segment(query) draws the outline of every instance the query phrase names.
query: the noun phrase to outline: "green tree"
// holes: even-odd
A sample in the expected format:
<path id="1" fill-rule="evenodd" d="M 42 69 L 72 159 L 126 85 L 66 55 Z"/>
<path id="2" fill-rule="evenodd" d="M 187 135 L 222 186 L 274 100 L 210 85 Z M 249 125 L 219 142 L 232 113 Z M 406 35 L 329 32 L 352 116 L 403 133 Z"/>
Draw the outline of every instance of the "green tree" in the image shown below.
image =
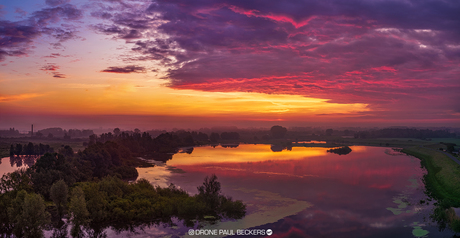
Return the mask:
<path id="1" fill-rule="evenodd" d="M 221 186 L 220 182 L 217 181 L 217 177 L 214 173 L 209 177 L 207 176 L 204 181 L 202 186 L 197 187 L 197 188 L 199 192 L 199 198 L 203 200 L 206 204 L 212 211 L 216 211 L 216 210 L 219 206 L 219 196 L 221 192 Z"/>
<path id="2" fill-rule="evenodd" d="M 72 192 L 71 200 L 70 202 L 69 211 L 71 215 L 71 220 L 74 225 L 71 231 L 71 233 L 73 237 L 81 237 L 82 235 L 81 227 L 82 225 L 86 225 L 89 221 L 88 216 L 89 218 L 89 213 L 87 209 L 85 197 L 83 190 L 79 187 L 76 187 Z"/>
<path id="3" fill-rule="evenodd" d="M 43 230 L 44 226 L 50 222 L 50 215 L 45 209 L 45 204 L 43 198 L 39 195 L 34 193 L 28 194 L 23 190 L 17 193 L 17 197 L 13 200 L 12 205 L 8 210 L 8 214 L 13 222 L 14 224 L 14 229 L 13 231 L 15 236 L 18 237 L 32 238 L 43 237 Z"/>
<path id="4" fill-rule="evenodd" d="M 63 208 L 67 202 L 68 191 L 68 187 L 65 182 L 61 179 L 53 184 L 51 187 L 50 192 L 50 197 L 56 205 L 60 219 L 62 215 Z"/>

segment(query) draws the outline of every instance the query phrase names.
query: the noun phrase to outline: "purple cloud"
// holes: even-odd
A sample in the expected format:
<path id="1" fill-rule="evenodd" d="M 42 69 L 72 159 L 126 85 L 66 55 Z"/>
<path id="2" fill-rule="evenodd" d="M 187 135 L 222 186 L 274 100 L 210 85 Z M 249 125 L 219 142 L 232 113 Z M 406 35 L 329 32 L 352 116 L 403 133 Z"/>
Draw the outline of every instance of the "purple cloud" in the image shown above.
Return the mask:
<path id="1" fill-rule="evenodd" d="M 8 56 L 17 56 L 26 55 L 29 50 L 30 46 L 34 39 L 42 35 L 51 35 L 60 41 L 64 41 L 70 39 L 75 38 L 75 30 L 73 26 L 60 24 L 62 25 L 59 27 L 51 27 L 50 25 L 62 21 L 72 21 L 80 19 L 82 16 L 82 12 L 74 6 L 69 4 L 64 5 L 52 8 L 45 8 L 41 10 L 33 12 L 30 17 L 25 20 L 13 22 L 12 21 L 0 20 L 0 61 L 2 61 Z"/>
<path id="2" fill-rule="evenodd" d="M 41 68 L 41 70 L 46 71 L 55 71 L 59 69 L 59 66 L 58 66 L 54 64 L 50 63 L 46 65 Z"/>
<path id="3" fill-rule="evenodd" d="M 339 0 L 325 1 L 316 0 L 294 1 L 230 1 L 226 0 L 212 1 L 158 0 L 143 8 L 125 3 L 112 2 L 110 7 L 105 6 L 99 11 L 94 11 L 93 16 L 110 20 L 109 24 L 96 26 L 99 32 L 121 39 L 132 45 L 133 54 L 128 60 L 146 60 L 159 62 L 169 69 L 165 78 L 169 80 L 168 87 L 212 91 L 235 91 L 295 94 L 329 99 L 334 102 L 343 103 L 358 102 L 370 104 L 376 111 L 393 111 L 394 115 L 406 115 L 409 111 L 418 116 L 427 113 L 447 114 L 458 107 L 460 80 L 458 75 L 460 62 L 460 2 L 452 0 L 442 1 L 371 1 L 357 0 L 343 1 Z M 424 103 L 424 110 L 416 111 L 416 104 Z"/>
<path id="4" fill-rule="evenodd" d="M 145 68 L 143 67 L 132 65 L 128 66 L 122 67 L 110 67 L 106 69 L 101 71 L 101 72 L 116 73 L 121 73 L 125 74 L 132 73 L 143 73 L 145 72 Z"/>
<path id="5" fill-rule="evenodd" d="M 52 73 L 54 78 L 66 78 L 66 75 L 56 72 L 54 72 Z"/>

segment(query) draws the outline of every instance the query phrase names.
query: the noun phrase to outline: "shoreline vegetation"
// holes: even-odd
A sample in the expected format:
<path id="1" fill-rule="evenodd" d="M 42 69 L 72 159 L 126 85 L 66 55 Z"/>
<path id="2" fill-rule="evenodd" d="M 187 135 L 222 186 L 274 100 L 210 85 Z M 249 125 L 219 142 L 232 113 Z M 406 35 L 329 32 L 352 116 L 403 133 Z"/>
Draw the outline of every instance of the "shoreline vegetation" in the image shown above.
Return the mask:
<path id="1" fill-rule="evenodd" d="M 460 218 L 452 208 L 455 207 L 460 207 L 460 166 L 449 157 L 438 150 L 433 149 L 420 146 L 412 147 L 404 148 L 401 152 L 415 157 L 421 160 L 421 166 L 426 169 L 427 173 L 423 178 L 427 195 L 437 201 L 435 204 L 436 206 L 430 217 L 432 220 L 437 222 L 440 230 L 442 230 L 448 227 L 454 232 L 459 233 L 460 231 Z M 420 201 L 420 203 L 424 203 L 426 201 Z"/>

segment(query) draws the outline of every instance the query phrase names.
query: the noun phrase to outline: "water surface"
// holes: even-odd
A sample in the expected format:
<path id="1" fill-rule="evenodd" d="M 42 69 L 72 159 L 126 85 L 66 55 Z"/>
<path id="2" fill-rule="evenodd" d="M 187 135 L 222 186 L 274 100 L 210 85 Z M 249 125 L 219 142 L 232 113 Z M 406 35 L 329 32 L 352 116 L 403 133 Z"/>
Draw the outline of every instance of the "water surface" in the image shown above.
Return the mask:
<path id="1" fill-rule="evenodd" d="M 208 147 L 196 147 L 191 154 L 181 153 L 174 155 L 172 159 L 153 168 L 139 168 L 139 178 L 145 178 L 157 185 L 166 186 L 172 182 L 191 193 L 196 193 L 205 176 L 215 173 L 223 187 L 223 193 L 244 201 L 247 205 L 248 211 L 246 218 L 236 221 L 228 221 L 205 225 L 205 229 L 242 229 L 255 228 L 272 229 L 276 237 L 289 237 L 298 235 L 302 237 L 418 237 L 453 237 L 449 231 L 439 232 L 435 224 L 431 224 L 428 218 L 433 204 L 420 204 L 420 200 L 427 201 L 422 180 L 424 172 L 420 167 L 420 161 L 416 158 L 395 152 L 390 148 L 358 146 L 351 147 L 353 151 L 347 155 L 339 155 L 326 152 L 328 148 L 312 147 L 293 147 L 291 151 L 272 152 L 269 145 L 240 145 L 236 148 Z M 187 228 L 179 224 L 173 233 L 180 236 L 186 236 Z"/>

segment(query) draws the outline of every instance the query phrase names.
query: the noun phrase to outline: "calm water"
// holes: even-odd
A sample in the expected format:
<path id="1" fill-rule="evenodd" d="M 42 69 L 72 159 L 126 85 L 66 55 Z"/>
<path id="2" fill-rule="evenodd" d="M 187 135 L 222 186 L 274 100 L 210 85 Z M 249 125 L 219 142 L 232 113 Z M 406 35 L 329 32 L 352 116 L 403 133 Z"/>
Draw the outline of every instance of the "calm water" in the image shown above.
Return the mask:
<path id="1" fill-rule="evenodd" d="M 356 146 L 351 147 L 353 151 L 347 155 L 338 155 L 325 152 L 327 148 L 317 148 L 294 147 L 292 151 L 272 152 L 269 145 L 241 145 L 236 148 L 208 147 L 196 147 L 191 154 L 181 153 L 174 155 L 173 159 L 157 167 L 138 169 L 141 178 L 146 178 L 154 184 L 165 186 L 171 182 L 192 193 L 197 193 L 196 187 L 201 184 L 205 176 L 215 173 L 222 185 L 224 194 L 230 195 L 234 198 L 242 200 L 247 204 L 248 212 L 246 217 L 237 221 L 229 221 L 205 226 L 204 229 L 273 229 L 273 237 L 452 237 L 450 230 L 440 234 L 435 224 L 431 224 L 428 218 L 433 205 L 420 205 L 420 200 L 427 199 L 421 179 L 424 173 L 418 159 L 398 153 L 389 148 Z M 174 229 L 151 228 L 144 231 L 139 237 L 162 233 L 170 235 L 187 236 L 187 228 L 180 225 Z"/>
<path id="2" fill-rule="evenodd" d="M 271 229 L 273 233 L 272 237 L 453 237 L 450 231 L 439 232 L 437 227 L 428 220 L 433 204 L 419 204 L 420 200 L 427 200 L 421 178 L 425 172 L 420 168 L 420 161 L 413 157 L 400 154 L 388 148 L 357 146 L 351 147 L 353 151 L 347 155 L 338 155 L 325 152 L 328 148 L 315 148 L 295 147 L 290 151 L 272 152 L 269 145 L 240 145 L 236 148 L 208 147 L 195 147 L 192 153 L 178 153 L 170 160 L 152 168 L 139 168 L 139 178 L 146 178 L 154 185 L 166 186 L 172 183 L 193 194 L 197 193 L 197 186 L 201 185 L 205 177 L 215 173 L 222 185 L 223 193 L 243 201 L 247 206 L 247 215 L 242 219 L 235 221 L 225 221 L 214 224 L 204 224 L 203 229 L 220 229 L 233 230 L 235 234 L 237 229 Z M 178 221 L 176 226 L 172 227 L 155 226 L 138 229 L 136 233 L 107 231 L 108 237 L 188 237 L 189 228 L 184 226 Z M 13 163 L 4 158 L 0 167 L 0 171 L 4 174 L 4 168 Z"/>
<path id="3" fill-rule="evenodd" d="M 1 158 L 0 161 L 0 176 L 2 176 L 7 173 L 13 172 L 18 169 L 22 168 L 26 169 L 33 165 L 35 162 L 37 158 L 37 156 L 16 156 L 14 157 L 9 157 Z"/>

